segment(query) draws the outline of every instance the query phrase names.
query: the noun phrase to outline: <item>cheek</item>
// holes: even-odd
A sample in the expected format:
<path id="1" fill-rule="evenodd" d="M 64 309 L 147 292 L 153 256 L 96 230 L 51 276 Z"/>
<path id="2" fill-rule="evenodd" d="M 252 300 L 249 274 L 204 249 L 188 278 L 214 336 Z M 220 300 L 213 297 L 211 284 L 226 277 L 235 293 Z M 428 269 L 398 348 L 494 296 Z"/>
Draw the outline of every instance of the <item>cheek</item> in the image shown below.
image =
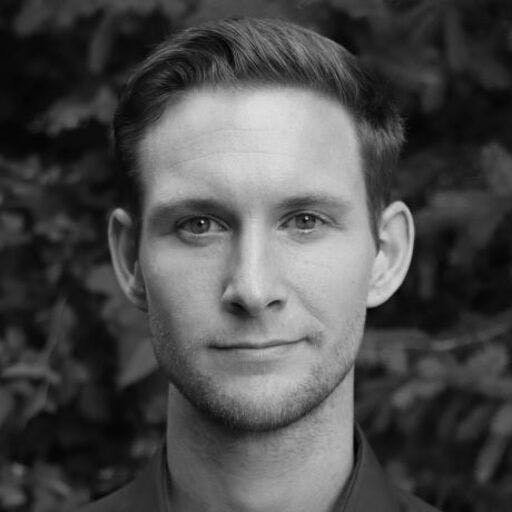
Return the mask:
<path id="1" fill-rule="evenodd" d="M 192 323 L 207 319 L 218 289 L 219 264 L 217 258 L 193 258 L 186 251 L 172 250 L 147 244 L 146 249 L 140 256 L 141 260 L 141 268 L 144 278 L 148 302 L 148 307 L 160 316 L 165 315 L 170 321 Z"/>
<path id="2" fill-rule="evenodd" d="M 325 325 L 337 326 L 343 321 L 347 321 L 365 311 L 367 295 L 369 290 L 373 260 L 373 250 L 369 244 L 354 241 L 353 244 L 333 245 L 316 252 L 315 256 L 302 261 L 296 260 L 290 271 L 290 281 L 294 283 L 296 292 L 302 299 L 309 311 Z"/>

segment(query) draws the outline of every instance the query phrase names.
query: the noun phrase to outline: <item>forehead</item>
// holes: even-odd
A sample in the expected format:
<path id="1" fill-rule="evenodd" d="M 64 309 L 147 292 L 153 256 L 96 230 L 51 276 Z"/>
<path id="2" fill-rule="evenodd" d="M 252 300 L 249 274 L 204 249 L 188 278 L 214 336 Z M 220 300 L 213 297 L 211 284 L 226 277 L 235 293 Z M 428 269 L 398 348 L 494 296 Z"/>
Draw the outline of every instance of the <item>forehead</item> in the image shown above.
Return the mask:
<path id="1" fill-rule="evenodd" d="M 352 117 L 344 107 L 335 101 L 310 91 L 285 87 L 268 87 L 244 89 L 201 89 L 192 91 L 167 108 L 157 123 L 148 129 L 139 146 L 139 165 L 142 178 L 145 206 L 173 195 L 185 195 L 191 191 L 223 194 L 232 200 L 237 199 L 245 203 L 251 199 L 269 199 L 274 195 L 323 192 L 334 189 L 345 194 L 365 193 L 357 137 Z"/>

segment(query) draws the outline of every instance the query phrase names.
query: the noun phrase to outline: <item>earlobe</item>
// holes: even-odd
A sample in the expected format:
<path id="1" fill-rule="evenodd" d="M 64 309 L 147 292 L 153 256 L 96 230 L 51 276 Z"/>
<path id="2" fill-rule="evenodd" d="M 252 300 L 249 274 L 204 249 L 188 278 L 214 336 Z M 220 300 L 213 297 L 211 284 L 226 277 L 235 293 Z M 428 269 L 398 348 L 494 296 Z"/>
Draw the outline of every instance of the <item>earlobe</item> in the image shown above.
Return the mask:
<path id="1" fill-rule="evenodd" d="M 141 310 L 147 311 L 147 307 L 146 294 L 142 272 L 138 261 L 136 233 L 134 222 L 128 213 L 123 209 L 117 208 L 110 214 L 108 231 L 109 245 L 112 262 L 119 285 L 129 300 Z"/>
<path id="2" fill-rule="evenodd" d="M 382 214 L 379 230 L 379 236 L 380 246 L 373 265 L 369 292 L 367 299 L 367 307 L 370 308 L 378 306 L 387 301 L 401 285 L 409 268 L 412 256 L 414 237 L 414 225 L 411 213 L 407 206 L 402 201 L 396 201 L 389 205 Z"/>

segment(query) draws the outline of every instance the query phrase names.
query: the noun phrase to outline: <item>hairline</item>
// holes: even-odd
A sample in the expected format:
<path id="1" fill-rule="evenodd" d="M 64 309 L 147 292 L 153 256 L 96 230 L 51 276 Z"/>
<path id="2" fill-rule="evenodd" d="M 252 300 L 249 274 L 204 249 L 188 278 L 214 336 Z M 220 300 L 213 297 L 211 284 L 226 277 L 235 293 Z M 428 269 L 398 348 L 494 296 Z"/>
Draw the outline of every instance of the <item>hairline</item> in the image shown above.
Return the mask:
<path id="1" fill-rule="evenodd" d="M 334 93 L 306 83 L 279 82 L 269 80 L 240 79 L 231 81 L 195 83 L 170 93 L 162 103 L 161 107 L 156 115 L 140 129 L 134 150 L 134 167 L 130 171 L 134 177 L 139 196 L 138 211 L 134 212 L 129 206 L 128 211 L 137 228 L 137 238 L 139 238 L 144 208 L 143 169 L 141 168 L 140 157 L 141 145 L 150 132 L 154 129 L 169 110 L 186 100 L 188 96 L 198 92 L 233 91 L 289 90 L 305 91 L 324 99 L 328 100 L 340 107 L 344 108 L 348 116 L 354 131 L 357 147 L 359 167 L 358 171 L 362 173 L 365 195 L 365 203 L 371 232 L 377 248 L 379 244 L 378 229 L 378 223 L 383 211 L 387 204 L 376 205 L 372 202 L 367 181 L 368 165 L 363 154 L 364 120 L 359 119 L 353 108 L 345 103 Z"/>

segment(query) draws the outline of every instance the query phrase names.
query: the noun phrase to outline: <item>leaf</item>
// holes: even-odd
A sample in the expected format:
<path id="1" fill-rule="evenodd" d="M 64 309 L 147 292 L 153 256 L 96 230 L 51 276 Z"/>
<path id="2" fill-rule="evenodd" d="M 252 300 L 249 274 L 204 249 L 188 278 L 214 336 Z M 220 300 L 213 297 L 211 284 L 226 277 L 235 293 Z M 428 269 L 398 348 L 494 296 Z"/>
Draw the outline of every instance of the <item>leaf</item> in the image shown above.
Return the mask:
<path id="1" fill-rule="evenodd" d="M 62 379 L 62 384 L 55 389 L 54 395 L 59 407 L 67 404 L 77 396 L 90 383 L 91 379 L 90 373 L 85 365 L 82 363 L 69 357 L 67 357 L 61 364 L 59 369 Z"/>
<path id="2" fill-rule="evenodd" d="M 0 375 L 1 379 L 20 379 L 41 380 L 49 382 L 53 384 L 58 384 L 60 381 L 60 376 L 47 365 L 39 362 L 32 363 L 18 362 L 4 369 Z"/>
<path id="3" fill-rule="evenodd" d="M 411 475 L 407 466 L 403 461 L 396 459 L 392 459 L 385 465 L 386 472 L 389 476 L 392 482 L 398 486 L 401 489 L 407 490 L 409 492 L 413 492 L 415 487 L 415 481 L 412 475 Z"/>
<path id="4" fill-rule="evenodd" d="M 69 28 L 78 18 L 91 15 L 101 9 L 109 6 L 112 0 L 89 0 L 85 2 L 81 0 L 26 0 L 14 20 L 14 30 L 21 36 L 28 36 L 34 33 L 46 30 Z"/>
<path id="5" fill-rule="evenodd" d="M 466 35 L 463 31 L 459 11 L 455 6 L 451 5 L 446 10 L 444 21 L 444 33 L 446 49 L 447 59 L 450 66 L 453 70 L 458 71 L 465 69 L 468 58 L 468 48 L 466 40 Z"/>
<path id="6" fill-rule="evenodd" d="M 190 3 L 186 0 L 157 0 L 157 3 L 162 11 L 170 20 L 174 20 L 182 18 L 187 12 L 190 7 Z"/>
<path id="7" fill-rule="evenodd" d="M 392 347 L 411 347 L 417 349 L 423 349 L 428 348 L 430 340 L 429 336 L 424 332 L 418 329 L 406 328 L 393 328 L 381 329 L 369 328 L 365 331 L 362 349 L 366 348 L 369 350 L 386 350 Z"/>
<path id="8" fill-rule="evenodd" d="M 406 10 L 394 17 L 394 25 L 396 25 L 396 33 L 405 32 L 408 36 L 413 44 L 424 43 L 432 39 L 432 35 L 437 33 L 438 28 L 442 23 L 444 10 L 440 8 L 435 2 L 425 1 L 412 1 Z"/>
<path id="9" fill-rule="evenodd" d="M 489 378 L 484 380 L 480 382 L 477 390 L 486 396 L 493 399 L 508 400 L 512 397 L 512 377 L 505 376 L 503 377 L 497 377 L 489 376 Z"/>
<path id="10" fill-rule="evenodd" d="M 512 201 L 512 154 L 505 149 L 500 143 L 493 142 L 482 147 L 480 160 L 483 172 L 491 190 L 499 197 L 505 197 L 509 196 Z"/>
<path id="11" fill-rule="evenodd" d="M 425 241 L 431 241 L 447 231 L 455 233 L 456 237 L 450 255 L 452 265 L 466 266 L 470 264 L 476 251 L 486 246 L 496 228 L 510 208 L 510 198 L 499 198 L 491 192 L 479 190 L 448 190 L 435 192 L 431 197 L 427 206 L 418 212 L 415 217 L 418 234 Z"/>
<path id="12" fill-rule="evenodd" d="M 15 485 L 9 482 L 6 483 L 0 482 L 0 501 L 1 509 L 7 511 L 11 510 L 15 510 L 22 506 L 27 502 L 27 498 L 24 491 L 22 485 Z"/>
<path id="13" fill-rule="evenodd" d="M 409 367 L 409 363 L 407 354 L 405 348 L 399 349 L 398 347 L 392 350 L 383 351 L 381 358 L 381 360 L 385 368 L 391 373 L 397 374 L 399 375 L 407 373 Z"/>
<path id="14" fill-rule="evenodd" d="M 54 412 L 55 408 L 53 401 L 49 401 L 48 396 L 49 387 L 48 383 L 43 383 L 37 387 L 35 392 L 28 400 L 25 404 L 20 416 L 20 420 L 23 427 L 33 418 L 43 411 L 47 411 Z"/>
<path id="15" fill-rule="evenodd" d="M 5 338 L 5 345 L 8 349 L 12 359 L 18 359 L 26 347 L 26 338 L 24 332 L 18 328 L 13 326 L 9 326 L 6 331 Z"/>
<path id="16" fill-rule="evenodd" d="M 25 231 L 25 222 L 22 216 L 14 213 L 6 212 L 0 215 L 0 250 L 9 247 L 18 247 L 31 241 L 30 234 Z"/>
<path id="17" fill-rule="evenodd" d="M 34 503 L 33 512 L 51 512 L 55 511 L 63 500 L 71 496 L 72 492 L 71 488 L 64 479 L 62 473 L 62 469 L 57 466 L 51 465 L 41 461 L 37 461 L 33 469 L 32 480 L 32 489 L 34 497 Z"/>
<path id="18" fill-rule="evenodd" d="M 480 451 L 477 458 L 475 466 L 475 478 L 478 483 L 483 484 L 489 481 L 493 475 L 497 467 L 501 460 L 509 442 L 510 441 L 501 436 L 490 436 Z"/>
<path id="19" fill-rule="evenodd" d="M 15 405 L 15 401 L 13 396 L 11 392 L 5 387 L 0 387 L 0 430 L 4 423 L 8 418 L 14 409 Z"/>
<path id="20" fill-rule="evenodd" d="M 109 407 L 108 401 L 103 390 L 100 387 L 93 383 L 87 383 L 81 390 L 79 400 L 79 405 L 83 415 L 87 419 L 94 422 L 104 423 L 111 418 L 112 411 Z"/>
<path id="21" fill-rule="evenodd" d="M 158 367 L 151 342 L 149 338 L 144 338 L 138 345 L 131 355 L 130 359 L 127 360 L 121 369 L 117 382 L 119 387 L 123 388 L 139 381 L 156 371 Z"/>
<path id="22" fill-rule="evenodd" d="M 255 2 L 252 0 L 212 0 L 205 2 L 200 2 L 199 7 L 192 16 L 187 18 L 187 26 L 208 20 L 237 16 L 281 17 L 287 15 L 289 5 L 285 2 L 278 2 L 271 0 L 262 0 Z"/>
<path id="23" fill-rule="evenodd" d="M 509 361 L 508 351 L 503 344 L 498 344 L 495 343 L 487 345 L 484 349 L 478 351 L 468 358 L 461 372 L 466 375 L 469 380 L 473 379 L 482 380 L 491 377 L 496 377 L 502 375 L 508 365 Z"/>
<path id="24" fill-rule="evenodd" d="M 419 360 L 417 364 L 417 370 L 419 374 L 423 377 L 427 379 L 436 380 L 445 380 L 449 368 L 443 364 L 440 360 L 434 357 L 428 356 Z"/>
<path id="25" fill-rule="evenodd" d="M 358 364 L 372 366 L 379 364 L 383 366 L 394 373 L 404 373 L 408 368 L 409 364 L 407 354 L 407 350 L 416 349 L 425 349 L 429 347 L 430 339 L 424 332 L 414 329 L 370 329 L 366 330 L 360 352 L 358 355 Z"/>
<path id="26" fill-rule="evenodd" d="M 85 284 L 89 290 L 102 293 L 114 300 L 122 296 L 121 291 L 118 285 L 113 272 L 111 264 L 102 264 L 94 267 L 92 269 L 85 279 Z"/>
<path id="27" fill-rule="evenodd" d="M 113 92 L 108 86 L 104 85 L 95 91 L 93 95 L 87 98 L 78 97 L 73 95 L 62 99 L 53 104 L 42 117 L 37 118 L 32 125 L 32 128 L 37 131 L 44 131 L 53 137 L 64 131 L 76 129 L 90 120 L 94 120 L 106 125 L 110 123 L 117 101 Z"/>
<path id="28" fill-rule="evenodd" d="M 330 0 L 331 5 L 345 12 L 350 16 L 354 18 L 370 18 L 383 17 L 388 14 L 388 10 L 383 0 Z"/>
<path id="29" fill-rule="evenodd" d="M 27 36 L 39 29 L 45 22 L 54 9 L 50 4 L 55 3 L 47 0 L 26 0 L 15 18 L 13 26 L 15 31 L 22 36 Z"/>
<path id="30" fill-rule="evenodd" d="M 126 298 L 119 287 L 112 268 L 111 264 L 103 264 L 93 268 L 86 278 L 86 286 L 91 290 L 105 294 L 107 298 L 103 306 L 102 315 L 107 322 L 108 329 L 117 340 L 119 366 L 122 372 L 132 359 L 141 342 L 150 336 L 147 318 L 146 314 L 135 308 Z"/>
<path id="31" fill-rule="evenodd" d="M 160 425 L 164 424 L 167 417 L 167 390 L 168 389 L 164 388 L 163 392 L 152 394 L 146 402 L 143 407 L 143 412 L 145 420 L 147 423 L 155 425 L 160 424 Z"/>
<path id="32" fill-rule="evenodd" d="M 488 428 L 490 415 L 493 408 L 490 404 L 485 404 L 476 407 L 460 422 L 457 428 L 456 435 L 457 440 L 461 442 L 465 442 L 477 440 Z"/>
<path id="33" fill-rule="evenodd" d="M 88 67 L 92 74 L 96 74 L 103 70 L 109 56 L 112 44 L 113 35 L 113 23 L 116 19 L 111 15 L 105 15 L 98 25 L 89 43 L 88 62 Z"/>
<path id="34" fill-rule="evenodd" d="M 468 62 L 468 67 L 478 82 L 485 88 L 489 90 L 504 90 L 509 89 L 512 85 L 512 74 L 509 68 L 496 59 L 493 49 L 492 42 L 480 42 L 470 45 L 470 51 L 471 58 Z"/>
<path id="35" fill-rule="evenodd" d="M 2 228 L 2 232 L 4 229 L 16 234 L 17 234 L 24 230 L 24 224 L 25 224 L 23 216 L 20 213 L 8 212 L 3 212 L 0 216 L 0 224 Z"/>
<path id="36" fill-rule="evenodd" d="M 403 46 L 403 42 L 399 42 L 391 49 L 386 46 L 384 51 L 379 48 L 374 51 L 374 57 L 383 73 L 395 82 L 399 83 L 402 89 L 413 93 L 420 98 L 423 112 L 433 112 L 443 104 L 446 87 L 446 77 L 442 68 L 439 52 L 431 48 L 409 48 Z"/>
<path id="37" fill-rule="evenodd" d="M 50 313 L 50 320 L 46 342 L 45 346 L 40 355 L 40 363 L 49 363 L 53 352 L 58 351 L 64 354 L 67 346 L 66 342 L 69 338 L 71 329 L 75 322 L 75 318 L 72 310 L 68 305 L 65 297 L 59 297 L 55 302 Z"/>
<path id="38" fill-rule="evenodd" d="M 508 402 L 501 406 L 493 417 L 491 421 L 490 429 L 492 433 L 496 436 L 501 436 L 509 438 L 512 437 L 512 402 Z"/>
<path id="39" fill-rule="evenodd" d="M 416 401 L 433 398 L 445 388 L 445 384 L 443 382 L 433 381 L 426 381 L 418 379 L 415 379 L 406 383 L 393 393 L 392 398 L 392 404 L 399 409 L 406 409 L 412 406 Z"/>

